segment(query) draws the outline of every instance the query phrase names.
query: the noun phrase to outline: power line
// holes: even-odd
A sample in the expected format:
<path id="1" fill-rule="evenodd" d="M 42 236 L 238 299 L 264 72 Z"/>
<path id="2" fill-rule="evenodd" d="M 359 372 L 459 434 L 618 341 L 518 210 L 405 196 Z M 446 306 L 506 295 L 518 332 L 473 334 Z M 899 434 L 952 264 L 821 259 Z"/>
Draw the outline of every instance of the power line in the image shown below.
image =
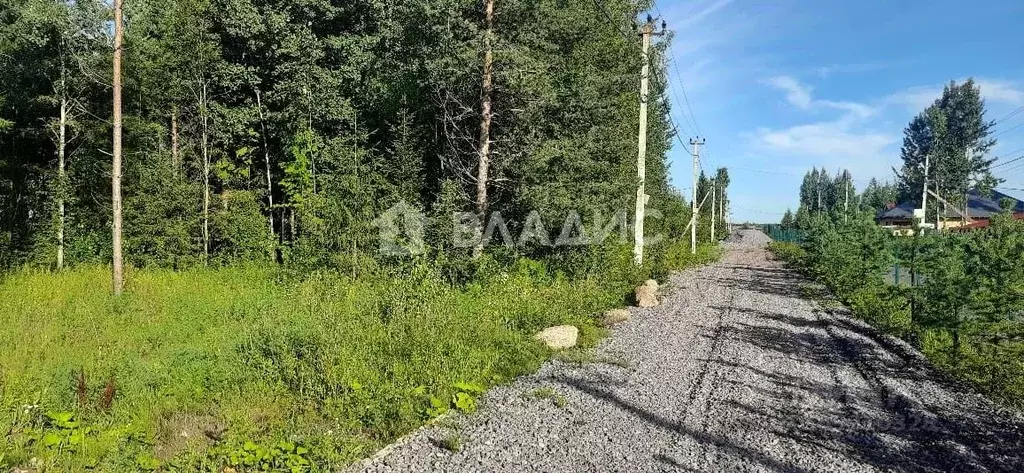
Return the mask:
<path id="1" fill-rule="evenodd" d="M 686 106 L 698 135 L 703 135 L 695 116 L 686 92 L 685 86 L 682 80 L 682 75 L 679 69 L 677 60 L 674 55 L 674 51 L 670 48 L 666 48 L 669 54 L 673 68 L 676 72 L 676 78 L 679 83 L 684 99 Z M 658 6 L 657 2 L 653 2 L 653 5 L 659 17 L 664 18 L 664 16 Z"/>
<path id="2" fill-rule="evenodd" d="M 672 63 L 677 72 L 677 79 L 684 99 L 682 102 L 686 104 L 689 115 L 689 119 L 684 111 L 680 107 L 681 115 L 688 130 L 699 136 L 703 136 L 689 101 L 685 89 L 678 71 L 677 61 L 671 48 L 666 48 L 671 58 Z M 673 95 L 677 104 L 680 102 L 669 74 L 662 76 L 660 68 L 656 67 L 651 70 L 658 79 L 662 79 L 672 95 Z M 595 4 L 601 11 L 607 21 L 614 26 L 614 22 L 603 0 L 595 0 Z M 686 149 L 686 145 L 679 136 L 678 132 L 679 128 L 676 124 L 670 112 L 667 116 L 670 124 L 675 132 L 674 134 L 678 142 Z M 615 28 L 624 38 L 630 44 L 636 44 L 622 30 L 617 27 Z M 657 14 L 662 18 L 665 18 L 655 2 L 653 5 Z M 701 170 L 707 173 L 701 160 L 700 164 Z M 708 154 L 708 160 L 711 161 L 712 157 Z M 688 150 L 691 154 L 693 150 Z M 692 127 L 689 125 L 692 121 Z"/>
<path id="3" fill-rule="evenodd" d="M 783 215 L 787 212 L 781 212 L 767 211 L 759 209 L 750 208 L 739 206 L 734 206 L 733 209 L 743 210 L 760 214 L 771 215 Z"/>
<path id="4" fill-rule="evenodd" d="M 786 176 L 803 178 L 807 175 L 789 172 L 763 169 L 740 166 L 734 166 L 729 167 L 730 170 L 735 170 L 746 171 L 764 174 Z M 853 178 L 851 174 L 850 181 L 856 183 L 870 183 L 871 178 Z M 840 174 L 836 176 L 842 175 Z"/>
<path id="5" fill-rule="evenodd" d="M 1009 168 L 1000 170 L 998 171 L 1003 177 L 1008 176 L 1024 168 L 1024 163 L 1016 164 Z"/>
<path id="6" fill-rule="evenodd" d="M 1004 130 L 992 136 L 992 138 L 995 138 L 1000 136 L 1008 132 L 1021 127 L 1024 126 L 1024 123 L 1021 123 L 1014 126 Z"/>
<path id="7" fill-rule="evenodd" d="M 695 125 L 691 127 L 690 122 L 687 117 L 684 111 L 680 110 L 681 115 L 685 121 L 688 127 L 688 129 L 692 134 L 697 135 L 702 135 L 697 129 Z M 676 92 L 674 84 L 672 81 L 667 81 L 669 88 L 677 103 L 681 103 L 682 102 Z"/>
<path id="8" fill-rule="evenodd" d="M 1024 155 L 1022 155 L 1018 157 L 1010 160 L 1001 162 L 990 167 L 990 169 L 993 169 L 1010 164 L 1017 161 L 1024 159 Z M 1011 153 L 1006 153 L 1011 155 L 1017 152 L 1018 151 L 1015 151 Z"/>
<path id="9" fill-rule="evenodd" d="M 1004 121 L 1012 118 L 1023 112 L 1024 112 L 1024 105 L 1022 107 L 1015 109 L 1005 116 L 993 122 L 993 126 L 994 126 Z"/>
<path id="10" fill-rule="evenodd" d="M 672 47 L 666 48 L 669 56 L 668 61 L 672 66 L 676 73 L 676 80 L 682 93 L 685 105 L 689 114 L 689 121 L 692 121 L 693 127 L 692 131 L 698 136 L 705 136 L 700 128 L 690 103 L 678 64 L 679 62 L 674 55 Z M 671 81 L 669 77 L 665 78 L 677 103 L 681 102 L 680 101 Z M 657 2 L 651 3 L 660 18 L 665 19 L 663 14 L 658 6 Z M 710 165 L 714 158 L 705 146 L 705 153 Z M 700 162 L 701 169 L 706 173 L 703 166 L 703 162 Z M 684 112 L 682 115 L 685 121 L 687 117 Z M 671 76 L 667 72 L 667 76 Z"/>
<path id="11" fill-rule="evenodd" d="M 611 26 L 625 39 L 627 43 L 635 47 L 636 45 L 633 39 L 616 24 L 603 0 L 594 0 L 595 5 L 604 17 L 607 23 Z M 672 129 L 674 137 L 679 144 L 692 155 L 693 151 L 687 147 L 685 142 L 681 138 L 679 132 L 679 127 L 676 123 L 670 112 L 666 116 Z M 671 81 L 667 73 L 662 76 L 660 67 L 654 67 L 650 70 L 657 80 L 663 80 L 664 84 L 670 89 L 671 93 L 675 94 Z M 693 126 L 690 132 L 696 130 L 700 136 L 698 127 L 687 97 L 685 93 L 685 89 L 680 81 L 680 87 L 683 92 L 685 102 L 690 113 L 690 117 L 693 122 Z M 699 161 L 700 168 L 706 175 L 707 173 L 703 165 L 703 161 Z M 660 16 L 660 11 L 655 4 L 656 11 Z M 682 116 L 685 121 L 686 117 L 685 112 Z M 672 49 L 667 48 L 670 54 Z M 676 102 L 679 102 L 677 95 Z"/>

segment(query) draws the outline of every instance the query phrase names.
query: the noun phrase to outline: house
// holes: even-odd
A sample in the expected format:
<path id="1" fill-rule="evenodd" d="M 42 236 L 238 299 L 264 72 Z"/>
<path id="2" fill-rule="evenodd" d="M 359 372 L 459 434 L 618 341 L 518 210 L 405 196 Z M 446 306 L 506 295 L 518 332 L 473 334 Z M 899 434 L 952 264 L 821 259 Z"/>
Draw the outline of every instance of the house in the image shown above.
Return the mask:
<path id="1" fill-rule="evenodd" d="M 979 219 L 965 225 L 956 228 L 955 231 L 966 231 L 984 228 L 988 227 L 990 224 L 990 219 Z M 1024 220 L 1024 212 L 1014 212 L 1013 217 L 1016 220 Z"/>
<path id="2" fill-rule="evenodd" d="M 967 213 L 970 221 L 965 223 L 960 213 L 951 208 L 947 208 L 939 223 L 941 229 L 952 229 L 967 225 L 965 228 L 980 228 L 986 226 L 993 215 L 999 214 L 1002 210 L 1000 203 L 1003 199 L 1009 199 L 1013 201 L 1012 211 L 1024 215 L 1024 202 L 994 190 L 990 191 L 987 196 L 976 190 L 970 190 L 967 195 Z M 875 219 L 882 227 L 892 229 L 895 233 L 906 234 L 913 227 L 914 211 L 918 204 L 914 203 L 902 203 L 880 212 Z"/>

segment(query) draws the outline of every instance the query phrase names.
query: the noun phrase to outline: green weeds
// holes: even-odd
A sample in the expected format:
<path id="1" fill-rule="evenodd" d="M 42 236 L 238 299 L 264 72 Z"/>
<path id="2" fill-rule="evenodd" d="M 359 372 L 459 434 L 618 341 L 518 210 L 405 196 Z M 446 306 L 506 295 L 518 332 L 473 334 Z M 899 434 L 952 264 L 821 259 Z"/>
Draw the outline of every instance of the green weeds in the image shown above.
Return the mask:
<path id="1" fill-rule="evenodd" d="M 567 403 L 567 398 L 562 394 L 553 388 L 549 387 L 542 387 L 530 392 L 525 395 L 525 398 L 537 400 L 550 400 L 557 408 L 563 408 Z"/>
<path id="2" fill-rule="evenodd" d="M 274 269 L 255 267 L 131 271 L 128 290 L 120 299 L 108 295 L 108 268 L 84 267 L 59 273 L 15 272 L 0 282 L 0 440 L 0 470 L 23 467 L 56 471 L 219 470 L 228 465 L 240 470 L 336 470 L 372 453 L 383 445 L 450 410 L 471 412 L 485 388 L 533 371 L 551 354 L 531 338 L 534 332 L 550 325 L 571 324 L 581 328 L 581 350 L 593 347 L 603 335 L 591 316 L 618 305 L 636 283 L 670 267 L 661 259 L 642 269 L 632 265 L 627 251 L 608 253 L 613 260 L 595 265 L 563 265 L 556 271 L 534 261 L 494 266 L 462 286 L 454 286 L 427 269 L 355 278 L 334 272 L 316 272 L 300 277 Z M 673 256 L 677 264 L 689 265 L 715 258 L 715 251 L 703 247 L 698 259 Z M 674 249 L 651 250 L 669 256 Z"/>

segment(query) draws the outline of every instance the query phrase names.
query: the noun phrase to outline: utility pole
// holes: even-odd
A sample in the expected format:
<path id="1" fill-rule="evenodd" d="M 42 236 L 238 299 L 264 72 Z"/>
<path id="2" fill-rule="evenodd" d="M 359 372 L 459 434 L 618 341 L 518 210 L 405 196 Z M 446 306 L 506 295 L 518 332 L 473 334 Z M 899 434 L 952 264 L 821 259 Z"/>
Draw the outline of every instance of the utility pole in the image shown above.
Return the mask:
<path id="1" fill-rule="evenodd" d="M 722 192 L 722 197 L 719 201 L 719 218 L 723 219 L 723 231 L 725 235 L 729 235 L 730 231 L 727 221 L 727 218 L 725 202 L 725 190 L 723 187 Z"/>
<path id="2" fill-rule="evenodd" d="M 113 118 L 112 122 L 113 134 L 112 165 L 112 204 L 113 212 L 112 235 L 112 273 L 113 293 L 118 296 L 122 293 L 124 284 L 123 275 L 122 234 L 122 205 L 121 184 L 122 172 L 121 168 L 122 152 L 122 128 L 121 67 L 123 36 L 122 0 L 113 0 L 114 22 L 113 65 Z"/>
<path id="3" fill-rule="evenodd" d="M 693 179 L 692 190 L 691 213 L 691 253 L 696 255 L 696 230 L 698 219 L 697 195 L 699 160 L 699 147 L 705 143 L 704 139 L 698 137 L 689 141 L 692 147 L 693 165 Z"/>
<path id="4" fill-rule="evenodd" d="M 844 188 L 845 193 L 844 198 L 844 223 L 848 223 L 848 206 L 849 196 L 850 180 L 848 174 L 844 174 L 845 185 Z"/>
<path id="5" fill-rule="evenodd" d="M 821 201 L 821 174 L 819 174 L 816 180 L 817 201 L 817 205 L 818 215 L 820 216 L 822 206 Z M 822 172 L 824 172 L 824 167 Z"/>
<path id="6" fill-rule="evenodd" d="M 647 140 L 647 123 L 648 115 L 647 106 L 649 94 L 649 79 L 650 59 L 648 55 L 651 41 L 651 36 L 664 34 L 654 32 L 653 22 L 649 17 L 647 22 L 642 28 L 640 33 L 642 46 L 641 50 L 642 68 L 641 72 L 638 144 L 637 173 L 638 184 L 636 195 L 634 222 L 634 247 L 633 252 L 635 265 L 641 265 L 643 261 L 644 231 L 645 207 L 649 197 L 645 192 L 645 186 L 646 172 L 645 167 Z"/>
<path id="7" fill-rule="evenodd" d="M 925 157 L 924 174 L 923 178 L 922 195 L 922 207 L 921 205 L 922 216 L 921 217 L 922 223 L 926 221 L 927 199 L 928 189 L 928 178 L 930 159 L 930 152 Z"/>
<path id="8" fill-rule="evenodd" d="M 492 117 L 493 59 L 494 0 L 485 0 L 485 13 L 486 29 L 484 33 L 484 52 L 481 105 L 481 119 L 478 157 L 477 188 L 475 208 L 479 220 L 475 230 L 476 242 L 472 251 L 472 256 L 475 260 L 483 254 L 483 226 L 485 222 L 488 205 L 487 190 L 491 151 L 490 132 Z"/>
<path id="9" fill-rule="evenodd" d="M 712 187 L 711 191 L 712 193 L 711 218 L 711 241 L 712 245 L 716 240 L 715 238 L 716 222 L 716 206 L 717 186 L 717 182 L 714 180 L 711 181 Z"/>

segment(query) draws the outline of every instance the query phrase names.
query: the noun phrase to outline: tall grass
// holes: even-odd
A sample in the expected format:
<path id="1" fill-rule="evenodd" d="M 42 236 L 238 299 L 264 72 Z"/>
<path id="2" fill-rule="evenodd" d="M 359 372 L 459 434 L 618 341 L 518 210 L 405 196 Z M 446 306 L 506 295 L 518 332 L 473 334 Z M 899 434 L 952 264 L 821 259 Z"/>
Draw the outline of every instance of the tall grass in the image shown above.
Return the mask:
<path id="1" fill-rule="evenodd" d="M 236 267 L 182 271 L 150 270 L 133 272 L 125 296 L 110 297 L 108 268 L 86 267 L 60 273 L 17 272 L 0 282 L 0 394 L 0 468 L 30 466 L 42 470 L 212 470 L 231 463 L 251 469 L 307 468 L 328 471 L 346 465 L 450 408 L 472 409 L 471 397 L 483 388 L 535 370 L 550 353 L 531 339 L 534 332 L 544 326 L 567 323 L 580 327 L 584 346 L 593 346 L 601 335 L 592 315 L 623 303 L 625 295 L 642 277 L 716 259 L 716 250 L 708 246 L 695 258 L 677 249 L 661 249 L 656 262 L 640 270 L 628 264 L 628 253 L 621 253 L 596 271 L 557 271 L 538 261 L 520 260 L 454 288 L 428 270 L 354 278 L 323 271 L 296 277 L 273 268 Z"/>

